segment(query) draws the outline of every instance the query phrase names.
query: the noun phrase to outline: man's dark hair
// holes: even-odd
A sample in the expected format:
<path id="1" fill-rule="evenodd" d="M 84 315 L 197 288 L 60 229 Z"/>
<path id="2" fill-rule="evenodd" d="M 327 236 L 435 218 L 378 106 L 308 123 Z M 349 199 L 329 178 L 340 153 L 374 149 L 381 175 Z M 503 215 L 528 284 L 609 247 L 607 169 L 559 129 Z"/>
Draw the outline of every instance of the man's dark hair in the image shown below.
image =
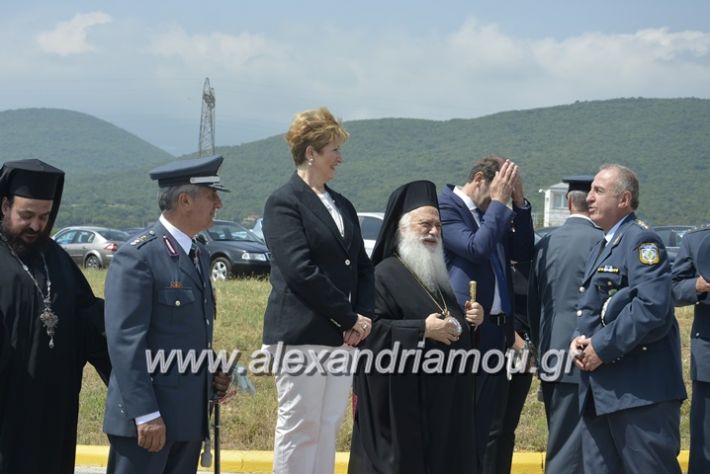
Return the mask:
<path id="1" fill-rule="evenodd" d="M 468 183 L 472 182 L 477 173 L 482 173 L 486 182 L 490 183 L 494 178 L 496 174 L 500 169 L 505 160 L 505 159 L 495 154 L 491 154 L 480 160 L 475 163 L 470 172 L 467 182 Z"/>
<path id="2" fill-rule="evenodd" d="M 0 196 L 0 205 L 2 207 L 3 200 L 7 200 L 8 205 L 10 209 L 13 207 L 14 203 L 14 195 L 3 195 L 5 196 Z M 5 217 L 2 213 L 2 211 L 1 207 L 0 207 L 0 221 L 2 221 Z"/>
<path id="3" fill-rule="evenodd" d="M 32 254 L 38 254 L 44 251 L 49 245 L 51 241 L 50 233 L 51 231 L 51 226 L 47 225 L 44 230 L 40 232 L 38 239 L 33 244 L 26 244 L 18 235 L 13 235 L 8 226 L 9 217 L 4 214 L 0 220 L 0 232 L 7 244 L 17 255 L 22 256 Z M 14 205 L 14 195 L 7 195 L 0 197 L 0 205 L 5 198 L 10 208 Z"/>

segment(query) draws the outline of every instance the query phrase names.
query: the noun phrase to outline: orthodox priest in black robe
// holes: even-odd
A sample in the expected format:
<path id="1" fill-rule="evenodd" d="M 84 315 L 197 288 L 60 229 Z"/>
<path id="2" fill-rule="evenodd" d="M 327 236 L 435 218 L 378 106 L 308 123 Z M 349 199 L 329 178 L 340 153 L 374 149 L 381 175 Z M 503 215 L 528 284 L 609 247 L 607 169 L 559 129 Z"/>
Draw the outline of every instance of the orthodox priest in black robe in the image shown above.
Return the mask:
<path id="1" fill-rule="evenodd" d="M 4 163 L 0 173 L 0 474 L 73 474 L 75 457 L 78 410 L 83 368 L 87 361 L 92 363 L 106 381 L 110 370 L 103 328 L 103 303 L 95 297 L 87 281 L 66 252 L 49 237 L 60 203 L 64 178 L 64 172 L 38 160 L 23 160 Z"/>
<path id="2" fill-rule="evenodd" d="M 372 257 L 375 265 L 376 297 L 372 332 L 360 347 L 358 371 L 354 380 L 356 403 L 348 473 L 404 473 L 409 474 L 472 473 L 476 471 L 474 408 L 474 377 L 471 371 L 472 359 L 453 358 L 454 351 L 473 356 L 472 332 L 483 319 L 483 309 L 476 303 L 466 303 L 466 314 L 462 314 L 450 287 L 443 256 L 437 198 L 434 184 L 427 181 L 418 181 L 401 186 L 390 196 L 383 225 Z M 369 364 L 363 354 L 369 350 L 375 358 L 386 350 L 394 350 L 396 364 Z M 404 350 L 420 356 L 403 356 Z"/>

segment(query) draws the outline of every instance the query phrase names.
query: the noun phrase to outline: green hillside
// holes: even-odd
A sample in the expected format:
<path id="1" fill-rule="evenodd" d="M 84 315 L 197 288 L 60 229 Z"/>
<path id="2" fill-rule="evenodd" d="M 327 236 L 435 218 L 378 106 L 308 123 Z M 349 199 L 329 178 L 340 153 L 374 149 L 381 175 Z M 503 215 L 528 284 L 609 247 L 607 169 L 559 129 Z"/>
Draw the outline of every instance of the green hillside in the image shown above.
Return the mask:
<path id="1" fill-rule="evenodd" d="M 41 159 L 66 171 L 66 181 L 62 207 L 57 222 L 58 226 L 89 223 L 124 226 L 138 225 L 154 217 L 154 212 L 149 213 L 146 203 L 155 201 L 156 192 L 151 183 L 144 179 L 149 169 L 176 158 L 130 133 L 107 122 L 79 112 L 55 109 L 21 109 L 0 112 L 0 161 L 34 158 Z"/>
<path id="2" fill-rule="evenodd" d="M 345 122 L 352 137 L 343 149 L 344 160 L 331 186 L 351 199 L 360 211 L 383 211 L 390 190 L 409 180 L 427 178 L 439 185 L 463 182 L 473 161 L 493 152 L 508 156 L 521 165 L 528 197 L 538 211 L 542 208 L 542 196 L 537 190 L 560 181 L 561 176 L 595 172 L 604 162 L 620 162 L 637 171 L 641 181 L 641 216 L 654 225 L 710 222 L 705 196 L 710 168 L 710 99 L 622 99 L 578 103 L 541 109 L 505 112 L 481 118 L 438 121 L 407 119 L 382 119 Z M 68 187 L 58 225 L 89 223 L 106 224 L 120 227 L 141 225 L 157 216 L 156 185 L 147 178 L 147 169 L 171 159 L 170 155 L 126 132 L 100 120 L 75 112 L 35 109 L 0 113 L 0 152 L 3 160 L 29 156 L 44 158 L 69 172 Z M 262 214 L 264 202 L 271 191 L 288 179 L 294 168 L 283 137 L 277 136 L 243 145 L 217 149 L 226 158 L 221 174 L 232 192 L 223 195 L 225 208 L 219 213 L 222 218 L 239 219 Z"/>
<path id="3" fill-rule="evenodd" d="M 536 209 L 542 210 L 542 196 L 537 190 L 560 181 L 562 176 L 595 172 L 604 162 L 620 162 L 636 170 L 641 182 L 641 216 L 654 225 L 707 222 L 710 218 L 704 196 L 709 185 L 703 184 L 710 174 L 710 100 L 692 99 L 620 99 L 607 101 L 587 102 L 533 110 L 505 112 L 477 119 L 438 121 L 402 119 L 386 119 L 346 122 L 351 138 L 343 148 L 344 160 L 331 186 L 352 200 L 358 210 L 383 211 L 389 191 L 409 180 L 427 178 L 441 186 L 447 183 L 463 183 L 473 162 L 494 151 L 509 157 L 521 165 L 527 194 Z M 229 217 L 243 217 L 250 213 L 261 214 L 264 201 L 271 190 L 287 179 L 294 168 L 286 144 L 280 136 L 266 140 L 218 150 L 225 156 L 224 177 L 234 191 L 226 200 L 225 214 Z"/>

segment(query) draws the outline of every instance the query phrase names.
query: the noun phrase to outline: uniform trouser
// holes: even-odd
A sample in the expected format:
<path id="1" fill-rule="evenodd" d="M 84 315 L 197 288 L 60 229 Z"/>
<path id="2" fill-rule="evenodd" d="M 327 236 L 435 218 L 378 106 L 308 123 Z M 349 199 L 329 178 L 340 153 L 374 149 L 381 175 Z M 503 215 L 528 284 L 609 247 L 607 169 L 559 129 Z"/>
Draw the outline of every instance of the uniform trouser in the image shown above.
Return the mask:
<path id="1" fill-rule="evenodd" d="M 705 382 L 694 380 L 692 383 L 692 396 L 690 412 L 690 450 L 688 470 L 688 474 L 705 474 L 710 473 L 710 382 Z"/>
<path id="2" fill-rule="evenodd" d="M 601 474 L 661 474 L 666 473 L 681 474 L 677 458 L 680 448 L 679 422 L 680 418 L 680 401 L 672 400 L 639 407 L 631 408 L 604 415 L 582 414 L 582 441 L 584 469 L 586 473 Z"/>
<path id="3" fill-rule="evenodd" d="M 579 408 L 579 385 L 575 383 L 551 382 L 541 382 L 548 428 L 548 438 L 545 462 L 545 472 L 551 474 L 583 474 L 581 434 L 581 418 Z"/>
<path id="4" fill-rule="evenodd" d="M 276 474 L 332 474 L 334 471 L 336 440 L 340 425 L 346 409 L 348 397 L 351 389 L 352 375 L 314 374 L 303 373 L 290 374 L 283 370 L 276 374 L 276 384 L 278 399 L 278 415 L 275 433 L 274 460 L 273 467 Z M 312 345 L 288 346 L 287 350 L 314 351 L 333 351 L 335 347 Z"/>
<path id="5" fill-rule="evenodd" d="M 193 474 L 197 473 L 197 467 L 202 441 L 167 442 L 163 449 L 155 453 L 151 453 L 137 445 L 137 438 L 108 435 L 111 446 L 107 474 Z"/>
<path id="6" fill-rule="evenodd" d="M 509 382 L 504 376 L 502 395 L 497 405 L 496 412 L 489 431 L 482 472 L 486 474 L 505 474 L 510 473 L 515 441 L 515 433 L 520 417 L 532 380 L 532 374 L 515 374 Z"/>

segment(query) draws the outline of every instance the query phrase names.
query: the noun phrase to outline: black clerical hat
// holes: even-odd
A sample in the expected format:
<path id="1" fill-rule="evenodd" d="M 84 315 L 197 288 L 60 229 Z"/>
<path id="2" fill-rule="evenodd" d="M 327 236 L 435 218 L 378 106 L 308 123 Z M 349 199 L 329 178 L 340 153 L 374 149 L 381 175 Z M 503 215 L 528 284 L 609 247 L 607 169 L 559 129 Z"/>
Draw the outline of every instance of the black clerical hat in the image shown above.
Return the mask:
<path id="1" fill-rule="evenodd" d="M 399 221 L 404 214 L 423 206 L 432 206 L 438 209 L 438 200 L 434 183 L 424 180 L 407 183 L 391 193 L 385 212 L 384 219 L 371 257 L 372 263 L 376 264 L 393 254 L 398 244 L 398 233 Z"/>
<path id="2" fill-rule="evenodd" d="M 697 265 L 698 272 L 706 281 L 710 282 L 710 234 L 702 240 L 698 249 L 697 256 Z"/>
<path id="3" fill-rule="evenodd" d="M 54 201 L 49 220 L 50 228 L 56 217 L 61 199 L 64 181 L 64 172 L 42 161 L 35 159 L 27 159 L 27 160 L 7 161 L 0 170 L 0 198 L 18 196 L 32 199 L 49 200 Z M 2 218 L 2 212 L 0 208 L 0 218 Z"/>
<path id="4" fill-rule="evenodd" d="M 222 191 L 230 191 L 220 184 L 220 177 L 217 175 L 219 168 L 223 161 L 223 157 L 218 155 L 217 156 L 195 159 L 174 161 L 153 169 L 150 173 L 151 179 L 157 180 L 160 187 L 167 187 L 191 184 L 207 186 Z"/>
<path id="5" fill-rule="evenodd" d="M 588 193 L 591 189 L 591 185 L 595 176 L 589 175 L 578 175 L 576 176 L 572 176 L 566 177 L 562 179 L 563 182 L 568 183 L 568 192 L 575 191 L 582 191 Z"/>

